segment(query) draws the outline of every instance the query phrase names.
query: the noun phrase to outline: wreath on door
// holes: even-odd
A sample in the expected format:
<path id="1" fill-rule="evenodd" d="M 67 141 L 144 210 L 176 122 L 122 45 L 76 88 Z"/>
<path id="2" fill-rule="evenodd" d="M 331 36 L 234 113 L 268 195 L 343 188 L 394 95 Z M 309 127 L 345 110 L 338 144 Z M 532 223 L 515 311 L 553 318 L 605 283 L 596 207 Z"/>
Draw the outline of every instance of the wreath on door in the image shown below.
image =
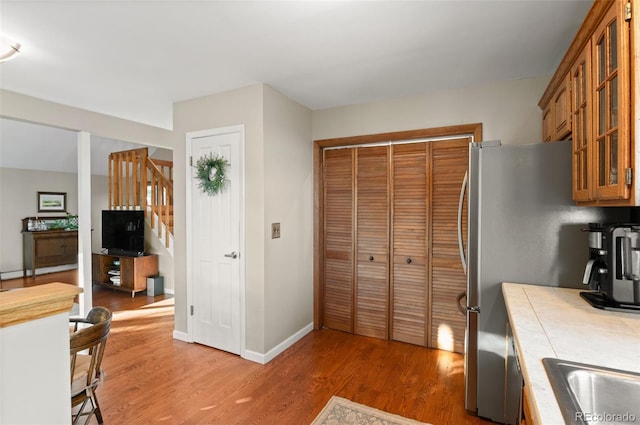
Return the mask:
<path id="1" fill-rule="evenodd" d="M 229 162 L 222 157 L 215 154 L 210 154 L 202 157 L 197 161 L 195 166 L 196 170 L 196 178 L 198 181 L 198 187 L 206 194 L 213 196 L 222 190 L 226 182 L 226 173 Z"/>

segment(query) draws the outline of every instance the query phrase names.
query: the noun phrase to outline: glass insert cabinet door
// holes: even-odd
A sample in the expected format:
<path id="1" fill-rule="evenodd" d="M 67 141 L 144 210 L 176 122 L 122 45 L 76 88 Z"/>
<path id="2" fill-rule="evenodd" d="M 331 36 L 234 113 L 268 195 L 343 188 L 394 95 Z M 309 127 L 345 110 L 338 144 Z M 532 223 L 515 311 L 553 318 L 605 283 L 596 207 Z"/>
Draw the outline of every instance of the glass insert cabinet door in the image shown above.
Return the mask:
<path id="1" fill-rule="evenodd" d="M 591 109 L 590 93 L 589 89 L 591 85 L 590 77 L 591 73 L 591 43 L 589 40 L 571 70 L 571 91 L 573 131 L 572 135 L 573 141 L 573 199 L 577 201 L 590 201 L 593 195 L 590 189 L 589 169 L 591 168 L 591 155 L 592 137 L 589 125 L 589 120 Z"/>
<path id="2" fill-rule="evenodd" d="M 629 115 L 630 91 L 628 74 L 629 66 L 628 23 L 624 21 L 622 2 L 614 2 L 591 39 L 592 51 L 593 93 L 594 109 L 594 146 L 593 153 L 595 157 L 593 174 L 595 193 L 591 195 L 597 200 L 626 199 L 630 197 L 630 186 L 627 181 L 626 171 L 630 166 L 630 148 Z"/>

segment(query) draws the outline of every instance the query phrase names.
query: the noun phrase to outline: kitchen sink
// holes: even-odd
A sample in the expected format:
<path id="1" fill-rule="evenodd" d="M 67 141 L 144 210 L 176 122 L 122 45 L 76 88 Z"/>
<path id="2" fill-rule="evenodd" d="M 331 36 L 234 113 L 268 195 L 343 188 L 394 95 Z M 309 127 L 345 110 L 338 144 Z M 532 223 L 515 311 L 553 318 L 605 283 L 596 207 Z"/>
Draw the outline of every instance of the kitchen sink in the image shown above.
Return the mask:
<path id="1" fill-rule="evenodd" d="M 543 363 L 564 418 L 567 424 L 640 424 L 640 373 L 618 370 L 553 358 L 543 358 Z"/>

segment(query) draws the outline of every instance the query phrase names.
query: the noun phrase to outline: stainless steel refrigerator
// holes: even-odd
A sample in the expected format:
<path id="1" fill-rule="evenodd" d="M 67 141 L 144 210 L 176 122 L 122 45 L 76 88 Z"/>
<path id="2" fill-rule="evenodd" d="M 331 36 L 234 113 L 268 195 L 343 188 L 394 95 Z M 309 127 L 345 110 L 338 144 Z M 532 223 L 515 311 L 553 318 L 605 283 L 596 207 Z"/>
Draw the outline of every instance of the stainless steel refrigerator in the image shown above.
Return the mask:
<path id="1" fill-rule="evenodd" d="M 480 416 L 502 423 L 516 424 L 519 417 L 522 378 L 516 374 L 506 373 L 508 353 L 512 348 L 508 343 L 507 315 L 501 290 L 501 282 L 509 282 L 580 288 L 588 254 L 587 233 L 580 231 L 591 222 L 614 222 L 628 220 L 629 208 L 610 208 L 576 207 L 572 200 L 571 165 L 571 143 L 567 141 L 514 146 L 495 142 L 471 143 L 470 150 L 468 189 L 468 219 L 466 316 L 467 322 L 465 353 L 466 409 Z"/>

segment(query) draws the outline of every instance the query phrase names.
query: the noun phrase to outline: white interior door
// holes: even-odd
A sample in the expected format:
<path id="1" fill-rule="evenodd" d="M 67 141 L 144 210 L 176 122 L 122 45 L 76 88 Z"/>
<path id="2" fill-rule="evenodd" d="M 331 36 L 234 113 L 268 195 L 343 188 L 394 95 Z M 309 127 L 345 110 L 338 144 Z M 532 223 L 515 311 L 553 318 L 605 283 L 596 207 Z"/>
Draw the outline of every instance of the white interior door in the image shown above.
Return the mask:
<path id="1" fill-rule="evenodd" d="M 236 354 L 241 353 L 241 267 L 241 262 L 242 166 L 241 148 L 243 141 L 243 127 L 228 128 L 197 133 L 191 137 L 191 154 L 193 166 L 201 157 L 213 153 L 226 159 L 229 163 L 227 170 L 227 181 L 223 189 L 215 195 L 205 194 L 198 186 L 198 181 L 195 177 L 195 168 L 191 166 L 191 199 L 189 235 L 190 250 L 191 302 L 190 309 L 193 341 Z"/>

